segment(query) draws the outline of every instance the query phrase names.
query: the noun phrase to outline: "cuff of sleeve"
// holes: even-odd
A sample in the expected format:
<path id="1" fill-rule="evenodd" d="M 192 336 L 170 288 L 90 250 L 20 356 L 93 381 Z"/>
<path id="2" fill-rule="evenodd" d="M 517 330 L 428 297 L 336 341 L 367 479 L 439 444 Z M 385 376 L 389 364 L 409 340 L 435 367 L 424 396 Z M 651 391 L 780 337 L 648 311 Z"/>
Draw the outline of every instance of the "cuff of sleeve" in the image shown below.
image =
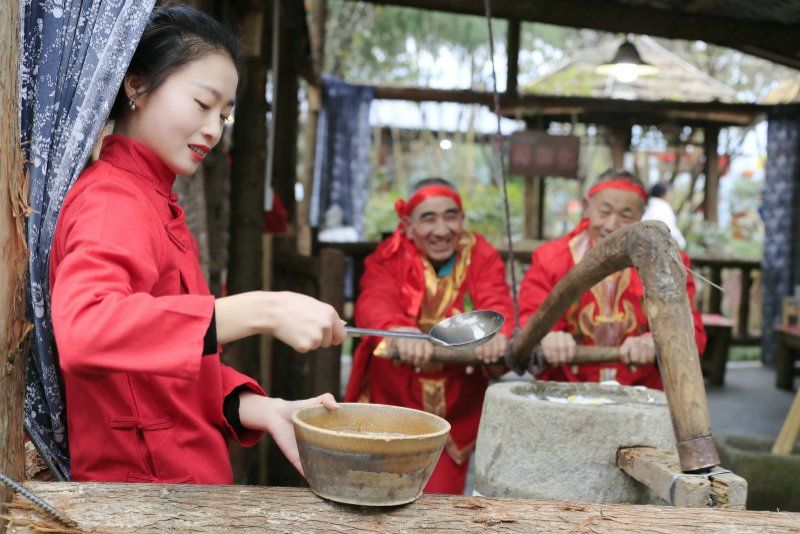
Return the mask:
<path id="1" fill-rule="evenodd" d="M 218 344 L 216 324 L 215 311 L 212 314 L 210 323 L 203 340 L 203 356 L 214 354 L 218 353 Z"/>
<path id="2" fill-rule="evenodd" d="M 263 431 L 246 428 L 242 426 L 238 416 L 239 406 L 239 396 L 243 391 L 248 390 L 262 396 L 267 396 L 263 389 L 254 381 L 248 380 L 235 386 L 230 392 L 225 395 L 223 403 L 223 420 L 228 436 L 242 447 L 250 447 L 255 445 L 263 435 Z M 234 403 L 235 405 L 236 414 L 232 422 L 228 417 L 228 410 L 231 410 Z M 235 396 L 235 400 L 228 399 Z"/>

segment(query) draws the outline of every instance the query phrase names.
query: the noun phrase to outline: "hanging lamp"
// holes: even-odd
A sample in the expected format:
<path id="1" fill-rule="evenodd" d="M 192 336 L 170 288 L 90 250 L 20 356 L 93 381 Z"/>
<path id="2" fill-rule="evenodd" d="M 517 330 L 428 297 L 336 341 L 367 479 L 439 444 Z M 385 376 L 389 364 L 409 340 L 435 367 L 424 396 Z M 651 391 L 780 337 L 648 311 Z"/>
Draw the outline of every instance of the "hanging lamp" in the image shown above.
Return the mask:
<path id="1" fill-rule="evenodd" d="M 642 60 L 638 51 L 628 36 L 625 41 L 620 45 L 614 57 L 609 63 L 601 64 L 594 69 L 597 74 L 615 77 L 619 81 L 625 83 L 631 83 L 641 76 L 647 76 L 656 74 L 660 69 Z"/>

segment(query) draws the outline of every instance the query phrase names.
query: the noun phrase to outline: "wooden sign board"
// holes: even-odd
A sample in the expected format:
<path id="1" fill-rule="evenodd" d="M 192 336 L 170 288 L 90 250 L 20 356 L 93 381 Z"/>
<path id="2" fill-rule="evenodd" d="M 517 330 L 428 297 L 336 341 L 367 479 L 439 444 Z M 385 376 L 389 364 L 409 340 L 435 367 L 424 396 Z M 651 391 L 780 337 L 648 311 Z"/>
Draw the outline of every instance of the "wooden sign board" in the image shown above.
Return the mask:
<path id="1" fill-rule="evenodd" d="M 516 175 L 530 176 L 576 178 L 578 177 L 578 169 L 580 141 L 578 137 L 572 136 L 558 136 L 550 135 L 542 131 L 526 130 L 513 133 L 511 137 L 510 148 L 510 173 Z"/>

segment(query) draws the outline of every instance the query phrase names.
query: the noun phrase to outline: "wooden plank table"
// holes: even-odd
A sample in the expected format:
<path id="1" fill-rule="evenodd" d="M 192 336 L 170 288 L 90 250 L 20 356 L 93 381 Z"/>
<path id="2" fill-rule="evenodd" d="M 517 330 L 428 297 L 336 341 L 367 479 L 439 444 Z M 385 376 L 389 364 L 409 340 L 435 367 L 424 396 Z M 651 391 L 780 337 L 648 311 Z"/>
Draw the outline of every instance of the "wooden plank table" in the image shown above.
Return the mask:
<path id="1" fill-rule="evenodd" d="M 342 505 L 323 500 L 306 489 L 250 486 L 208 486 L 131 484 L 30 482 L 27 487 L 76 521 L 80 528 L 97 532 L 211 531 L 292 532 L 539 532 L 556 533 L 565 532 L 626 533 L 691 531 L 737 533 L 797 533 L 800 528 L 800 514 L 794 513 L 630 505 L 467 497 L 425 494 L 413 504 L 389 508 L 373 508 Z M 11 532 L 28 532 L 35 526 L 42 527 L 44 516 L 30 507 L 27 501 L 17 495 L 11 506 Z"/>
<path id="2" fill-rule="evenodd" d="M 796 327 L 791 327 L 783 325 L 776 325 L 774 329 L 776 344 L 776 387 L 782 389 L 793 390 L 794 377 L 798 374 L 795 366 L 795 362 L 800 356 L 800 329 Z"/>

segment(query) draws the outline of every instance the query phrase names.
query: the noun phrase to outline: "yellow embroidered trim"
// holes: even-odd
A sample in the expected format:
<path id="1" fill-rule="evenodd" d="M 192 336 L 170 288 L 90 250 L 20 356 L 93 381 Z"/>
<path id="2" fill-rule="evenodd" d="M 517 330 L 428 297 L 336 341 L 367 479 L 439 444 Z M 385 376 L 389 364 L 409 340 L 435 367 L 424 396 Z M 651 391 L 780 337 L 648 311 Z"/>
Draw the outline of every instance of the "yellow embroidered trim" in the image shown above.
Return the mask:
<path id="1" fill-rule="evenodd" d="M 422 398 L 423 410 L 427 412 L 438 416 L 444 418 L 446 417 L 446 396 L 445 379 L 431 379 L 419 378 L 422 390 Z"/>

